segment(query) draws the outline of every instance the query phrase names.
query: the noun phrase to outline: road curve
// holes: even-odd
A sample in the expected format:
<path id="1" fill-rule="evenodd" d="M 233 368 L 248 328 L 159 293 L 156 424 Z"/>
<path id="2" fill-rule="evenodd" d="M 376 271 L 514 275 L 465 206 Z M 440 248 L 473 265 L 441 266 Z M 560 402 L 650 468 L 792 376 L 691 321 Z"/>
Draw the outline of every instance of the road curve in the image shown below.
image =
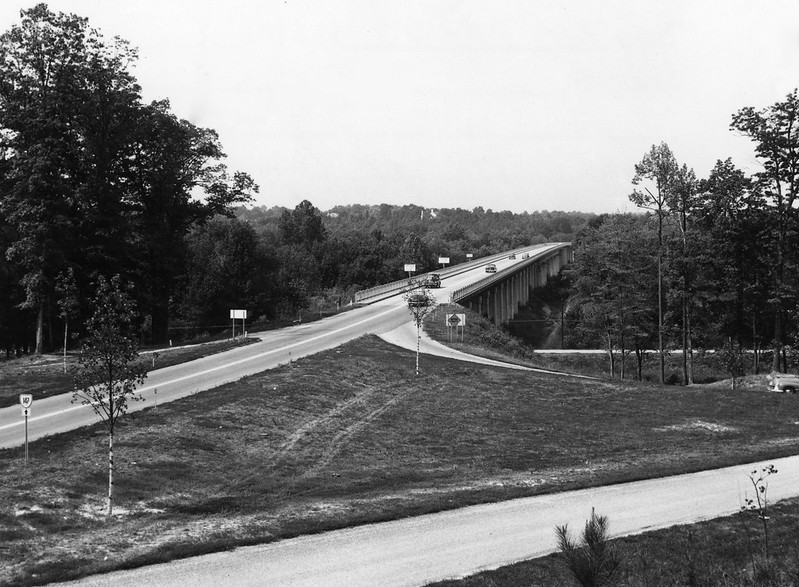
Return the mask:
<path id="1" fill-rule="evenodd" d="M 410 321 L 411 316 L 401 295 L 396 295 L 322 320 L 274 331 L 253 333 L 261 342 L 182 364 L 157 370 L 150 373 L 138 392 L 145 401 L 130 403 L 130 411 L 144 409 L 158 403 L 172 401 L 285 364 L 294 359 L 332 348 L 368 333 L 377 334 L 388 332 Z M 28 421 L 28 441 L 96 423 L 99 419 L 90 407 L 72 403 L 72 394 L 64 394 L 34 401 Z M 21 446 L 25 442 L 24 420 L 19 406 L 0 409 L 0 449 Z M 439 302 L 449 301 L 450 292 L 485 277 L 484 267 L 480 265 L 468 271 L 445 279 L 442 288 L 433 292 Z M 494 262 L 500 270 L 521 261 L 506 259 Z M 530 252 L 538 253 L 548 250 L 549 246 L 531 247 Z"/>
<path id="2" fill-rule="evenodd" d="M 710 471 L 520 499 L 307 536 L 130 570 L 89 577 L 68 585 L 97 586 L 186 585 L 201 586 L 230 585 L 245 586 L 266 585 L 299 587 L 350 586 L 417 586 L 441 579 L 458 577 L 556 551 L 554 526 L 567 524 L 578 532 L 594 507 L 599 514 L 609 516 L 612 536 L 626 535 L 730 514 L 738 511 L 746 496 L 752 496 L 748 474 L 767 463 L 755 463 Z M 779 473 L 771 478 L 768 494 L 771 502 L 799 495 L 799 456 L 767 461 L 777 467 Z"/>

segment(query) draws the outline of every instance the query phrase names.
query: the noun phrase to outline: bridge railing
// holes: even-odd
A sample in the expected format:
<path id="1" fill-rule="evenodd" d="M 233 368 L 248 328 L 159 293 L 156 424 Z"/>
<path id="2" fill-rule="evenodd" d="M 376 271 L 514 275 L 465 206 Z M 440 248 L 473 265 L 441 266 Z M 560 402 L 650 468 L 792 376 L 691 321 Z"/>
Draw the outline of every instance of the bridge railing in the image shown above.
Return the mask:
<path id="1" fill-rule="evenodd" d="M 362 290 L 355 293 L 354 302 L 359 303 L 367 301 L 375 301 L 379 298 L 394 295 L 420 286 L 418 285 L 409 285 L 409 280 L 408 278 Z M 477 266 L 496 261 L 505 258 L 510 252 L 503 252 L 503 253 L 487 256 L 439 270 L 414 276 L 414 280 L 421 281 L 432 273 L 437 273 L 443 278 L 454 276 L 472 269 Z M 518 253 L 531 249 L 529 247 L 524 247 L 511 252 Z"/>
<path id="2" fill-rule="evenodd" d="M 509 276 L 532 264 L 539 262 L 551 256 L 555 253 L 559 254 L 565 248 L 571 247 L 571 243 L 555 243 L 543 250 L 533 254 L 527 259 L 522 262 L 489 275 L 485 278 L 479 281 L 458 289 L 452 292 L 451 299 L 452 303 L 457 303 L 482 290 L 487 288 L 496 283 L 502 281 Z"/>

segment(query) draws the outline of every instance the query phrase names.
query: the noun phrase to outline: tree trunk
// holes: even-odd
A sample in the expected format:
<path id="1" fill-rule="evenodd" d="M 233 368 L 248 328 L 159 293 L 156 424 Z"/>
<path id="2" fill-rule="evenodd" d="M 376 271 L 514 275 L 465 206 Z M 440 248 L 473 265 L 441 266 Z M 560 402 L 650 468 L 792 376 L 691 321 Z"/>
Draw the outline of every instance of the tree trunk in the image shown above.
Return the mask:
<path id="1" fill-rule="evenodd" d="M 665 384 L 665 360 L 663 336 L 663 291 L 662 268 L 662 251 L 659 251 L 658 262 L 658 344 L 660 368 L 660 383 Z"/>
<path id="2" fill-rule="evenodd" d="M 416 369 L 415 373 L 418 377 L 419 373 L 419 365 L 420 343 L 420 327 L 417 321 L 417 337 L 416 360 Z"/>
<path id="3" fill-rule="evenodd" d="M 37 325 L 36 330 L 36 342 L 35 353 L 39 355 L 43 354 L 43 350 L 44 320 L 44 302 L 40 302 L 38 309 Z"/>
<path id="4" fill-rule="evenodd" d="M 635 348 L 637 363 L 637 379 L 639 382 L 643 381 L 643 375 L 642 377 L 643 367 L 643 353 L 641 348 L 636 343 L 636 350 Z"/>
<path id="5" fill-rule="evenodd" d="M 782 346 L 781 343 L 781 333 L 782 329 L 781 318 L 781 307 L 779 304 L 775 312 L 774 333 L 774 341 L 773 354 L 772 371 L 777 372 L 781 372 L 780 365 L 780 358 Z"/>
<path id="6" fill-rule="evenodd" d="M 611 379 L 615 377 L 615 357 L 613 352 L 612 343 L 612 338 L 610 333 L 606 334 L 607 345 L 608 359 L 609 357 L 610 375 Z"/>
<path id="7" fill-rule="evenodd" d="M 64 340 L 63 357 L 63 361 L 64 373 L 67 373 L 67 353 L 68 331 L 68 321 L 65 317 L 64 326 Z"/>
<path id="8" fill-rule="evenodd" d="M 112 516 L 113 502 L 114 478 L 114 466 L 113 443 L 114 435 L 112 430 L 109 434 L 108 472 L 108 483 L 107 506 L 106 514 L 108 519 Z"/>

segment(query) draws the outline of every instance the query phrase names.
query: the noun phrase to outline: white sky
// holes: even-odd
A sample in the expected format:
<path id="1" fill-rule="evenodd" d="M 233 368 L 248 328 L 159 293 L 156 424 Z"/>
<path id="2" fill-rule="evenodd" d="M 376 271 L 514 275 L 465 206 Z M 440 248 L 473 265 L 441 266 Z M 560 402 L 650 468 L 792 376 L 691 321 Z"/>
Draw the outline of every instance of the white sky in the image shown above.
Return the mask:
<path id="1" fill-rule="evenodd" d="M 141 58 L 134 72 L 142 86 L 144 100 L 169 98 L 176 115 L 218 131 L 231 169 L 248 171 L 262 188 L 255 204 L 293 206 L 307 198 L 324 211 L 338 204 L 416 204 L 431 207 L 491 208 L 496 211 L 575 210 L 594 212 L 630 211 L 633 168 L 652 144 L 667 141 L 677 158 L 705 178 L 717 159 L 730 157 L 750 173 L 757 170 L 750 141 L 728 130 L 732 113 L 745 106 L 765 107 L 783 98 L 799 84 L 799 4 L 798 0 L 601 0 L 548 1 L 534 0 L 50 0 L 50 9 L 83 15 L 108 38 L 119 35 L 139 48 Z M 34 1 L 4 0 L 0 6 L 0 29 L 7 30 Z"/>

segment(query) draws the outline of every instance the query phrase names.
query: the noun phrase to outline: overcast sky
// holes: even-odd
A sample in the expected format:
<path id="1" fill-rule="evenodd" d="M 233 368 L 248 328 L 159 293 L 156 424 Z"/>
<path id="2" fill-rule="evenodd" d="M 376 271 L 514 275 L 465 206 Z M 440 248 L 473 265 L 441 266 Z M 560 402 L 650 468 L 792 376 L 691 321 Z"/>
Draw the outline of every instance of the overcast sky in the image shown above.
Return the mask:
<path id="1" fill-rule="evenodd" d="M 594 212 L 630 211 L 633 167 L 653 144 L 666 141 L 679 160 L 705 178 L 717 159 L 731 158 L 750 173 L 757 170 L 750 142 L 729 130 L 731 115 L 743 106 L 766 107 L 799 86 L 799 1 L 703 0 L 448 1 L 422 0 L 50 0 L 50 9 L 83 15 L 107 37 L 122 36 L 140 49 L 140 60 L 134 71 L 146 100 L 169 98 L 176 115 L 218 131 L 231 169 L 248 171 L 262 188 L 255 204 L 293 206 L 307 198 L 324 211 L 338 204 L 415 204 L 431 207 L 491 208 L 496 211 L 575 210 Z M 0 25 L 4 31 L 19 21 L 19 9 L 32 7 L 17 0 L 1 1 Z"/>

